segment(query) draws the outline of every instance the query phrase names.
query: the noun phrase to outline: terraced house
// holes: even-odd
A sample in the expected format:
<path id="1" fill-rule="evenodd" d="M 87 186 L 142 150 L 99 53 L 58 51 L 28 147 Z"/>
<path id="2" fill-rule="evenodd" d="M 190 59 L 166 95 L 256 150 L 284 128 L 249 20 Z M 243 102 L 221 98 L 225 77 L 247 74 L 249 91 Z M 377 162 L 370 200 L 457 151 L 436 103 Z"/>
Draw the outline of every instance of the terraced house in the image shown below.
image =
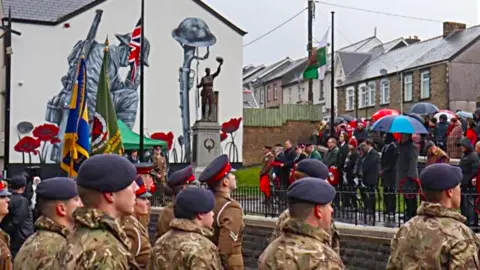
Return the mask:
<path id="1" fill-rule="evenodd" d="M 443 26 L 443 35 L 382 53 L 375 57 L 371 57 L 341 82 L 338 93 L 338 114 L 350 114 L 356 117 L 368 117 L 380 108 L 392 108 L 405 111 L 414 103 L 422 101 L 432 102 L 442 109 L 474 111 L 480 91 L 480 26 L 466 28 L 465 24 L 445 22 Z"/>

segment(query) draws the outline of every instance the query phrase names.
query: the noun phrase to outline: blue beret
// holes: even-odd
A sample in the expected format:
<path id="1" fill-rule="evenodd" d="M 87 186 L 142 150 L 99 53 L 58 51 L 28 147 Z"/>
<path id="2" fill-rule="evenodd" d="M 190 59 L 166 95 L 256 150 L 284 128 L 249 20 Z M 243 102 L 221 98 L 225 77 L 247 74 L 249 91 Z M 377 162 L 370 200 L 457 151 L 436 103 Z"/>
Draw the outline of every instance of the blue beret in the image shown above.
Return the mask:
<path id="1" fill-rule="evenodd" d="M 80 167 L 77 178 L 77 184 L 82 187 L 104 193 L 109 192 L 114 192 L 122 190 L 128 187 L 135 179 L 137 175 L 135 166 L 128 160 L 122 156 L 111 154 L 105 154 L 101 155 L 96 155 L 85 160 Z"/>
<path id="2" fill-rule="evenodd" d="M 296 167 L 296 171 L 303 173 L 310 177 L 318 178 L 323 179 L 328 179 L 329 175 L 329 171 L 327 166 L 322 162 L 318 160 L 314 159 L 304 159 L 299 162 Z"/>
<path id="3" fill-rule="evenodd" d="M 27 182 L 26 176 L 22 173 L 21 174 L 14 176 L 11 178 L 7 179 L 7 180 L 11 186 L 17 187 L 21 187 L 26 186 Z"/>
<path id="4" fill-rule="evenodd" d="M 212 192 L 202 188 L 198 187 L 188 186 L 177 195 L 174 208 L 174 214 L 176 218 L 184 218 L 189 219 L 198 214 L 207 213 L 213 210 L 215 204 L 215 200 L 214 196 Z"/>
<path id="5" fill-rule="evenodd" d="M 77 185 L 73 179 L 64 177 L 55 177 L 57 178 L 52 178 L 44 180 L 37 186 L 36 192 L 37 196 L 43 199 L 52 200 L 67 200 L 78 196 Z"/>
<path id="6" fill-rule="evenodd" d="M 420 175 L 420 181 L 423 189 L 428 190 L 437 191 L 441 191 L 450 189 L 455 187 L 461 183 L 463 176 L 461 169 L 458 167 L 443 163 L 438 163 L 427 166 L 425 169 L 423 169 Z"/>
<path id="7" fill-rule="evenodd" d="M 179 186 L 181 185 L 188 184 L 195 180 L 195 175 L 194 177 L 192 166 L 187 166 L 187 167 L 180 170 L 176 171 L 170 175 L 167 181 L 167 184 L 171 187 Z"/>
<path id="8" fill-rule="evenodd" d="M 289 187 L 287 191 L 287 195 L 288 199 L 309 202 L 315 204 L 325 205 L 333 201 L 336 193 L 335 189 L 325 180 L 318 178 L 308 177 L 296 181 Z"/>
<path id="9" fill-rule="evenodd" d="M 200 175 L 198 180 L 201 182 L 206 182 L 209 184 L 219 181 L 225 177 L 229 173 L 233 170 L 230 163 L 229 164 L 228 156 L 224 154 L 218 157 L 211 162 L 204 170 Z"/>

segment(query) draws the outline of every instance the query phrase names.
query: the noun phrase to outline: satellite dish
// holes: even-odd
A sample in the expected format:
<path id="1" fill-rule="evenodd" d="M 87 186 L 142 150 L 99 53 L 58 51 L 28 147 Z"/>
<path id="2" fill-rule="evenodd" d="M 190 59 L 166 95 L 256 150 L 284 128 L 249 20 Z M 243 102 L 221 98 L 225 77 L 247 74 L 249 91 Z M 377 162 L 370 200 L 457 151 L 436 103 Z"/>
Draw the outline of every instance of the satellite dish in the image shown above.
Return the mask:
<path id="1" fill-rule="evenodd" d="M 343 84 L 343 81 L 339 79 L 336 81 L 337 86 L 338 85 L 339 86 Z"/>
<path id="2" fill-rule="evenodd" d="M 34 127 L 32 123 L 30 122 L 24 121 L 17 124 L 17 129 L 18 133 L 22 135 L 30 133 L 33 129 Z"/>
<path id="3" fill-rule="evenodd" d="M 380 73 L 382 76 L 386 76 L 388 72 L 386 69 L 382 69 L 381 68 Z"/>

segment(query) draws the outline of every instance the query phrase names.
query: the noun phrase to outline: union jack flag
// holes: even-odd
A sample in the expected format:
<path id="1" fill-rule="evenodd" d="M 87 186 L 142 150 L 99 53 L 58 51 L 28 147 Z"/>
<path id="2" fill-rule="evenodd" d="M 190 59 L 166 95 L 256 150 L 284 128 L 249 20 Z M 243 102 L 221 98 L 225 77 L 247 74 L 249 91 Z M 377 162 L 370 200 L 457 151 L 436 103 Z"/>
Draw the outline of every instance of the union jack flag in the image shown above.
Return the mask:
<path id="1" fill-rule="evenodd" d="M 131 80 L 134 81 L 136 74 L 137 73 L 140 60 L 141 40 L 141 31 L 142 19 L 139 19 L 139 20 L 135 28 L 132 33 L 131 40 L 129 45 L 131 49 L 129 57 L 129 63 L 131 66 L 132 71 L 131 74 Z"/>

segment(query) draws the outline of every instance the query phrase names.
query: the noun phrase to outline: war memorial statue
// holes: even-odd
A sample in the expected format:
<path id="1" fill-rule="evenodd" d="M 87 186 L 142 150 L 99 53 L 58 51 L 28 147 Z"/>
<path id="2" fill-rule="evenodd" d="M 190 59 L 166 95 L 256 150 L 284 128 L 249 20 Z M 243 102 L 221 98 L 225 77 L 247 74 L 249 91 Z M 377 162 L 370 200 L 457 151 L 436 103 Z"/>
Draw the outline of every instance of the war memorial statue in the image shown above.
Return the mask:
<path id="1" fill-rule="evenodd" d="M 214 105 L 214 101 L 215 97 L 213 87 L 214 79 L 219 75 L 221 71 L 221 67 L 223 64 L 223 58 L 217 57 L 216 59 L 219 64 L 215 73 L 211 74 L 210 68 L 205 69 L 206 74 L 201 80 L 200 84 L 197 85 L 198 88 L 202 88 L 201 94 L 202 100 L 202 120 L 212 121 L 212 114 Z M 208 115 L 205 113 L 208 105 Z"/>

